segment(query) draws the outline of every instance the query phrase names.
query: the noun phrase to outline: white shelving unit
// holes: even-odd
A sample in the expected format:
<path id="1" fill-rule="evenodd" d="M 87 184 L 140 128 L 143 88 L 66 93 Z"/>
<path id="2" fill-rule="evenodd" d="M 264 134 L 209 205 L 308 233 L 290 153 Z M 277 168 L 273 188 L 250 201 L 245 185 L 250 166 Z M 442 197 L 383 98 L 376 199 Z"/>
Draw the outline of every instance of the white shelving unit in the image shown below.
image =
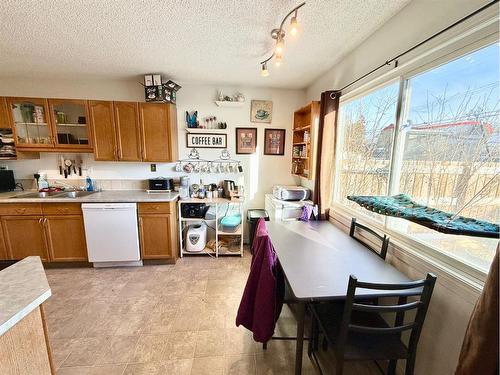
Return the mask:
<path id="1" fill-rule="evenodd" d="M 215 104 L 220 107 L 231 107 L 235 108 L 238 107 L 242 107 L 244 104 L 244 102 L 234 101 L 215 101 Z"/>
<path id="2" fill-rule="evenodd" d="M 216 129 L 198 128 L 185 128 L 185 131 L 188 133 L 226 133 L 227 131 L 227 129 Z"/>
<path id="3" fill-rule="evenodd" d="M 192 198 L 178 201 L 179 232 L 180 250 L 181 248 L 180 254 L 181 258 L 187 255 L 209 255 L 217 257 L 221 255 L 236 255 L 243 256 L 243 200 L 232 200 L 224 198 L 202 199 Z M 202 252 L 190 252 L 186 251 L 184 244 L 187 229 L 190 224 L 204 222 L 208 225 L 208 231 L 215 232 L 215 251 L 206 247 Z M 239 204 L 239 210 L 242 220 L 238 228 L 235 232 L 223 232 L 220 226 L 219 208 L 219 207 L 228 204 Z M 207 205 L 215 205 L 216 219 L 183 218 L 181 206 L 187 203 L 204 203 Z M 228 251 L 222 251 L 219 244 L 220 236 L 239 236 L 239 245 L 233 252 L 230 247 Z"/>

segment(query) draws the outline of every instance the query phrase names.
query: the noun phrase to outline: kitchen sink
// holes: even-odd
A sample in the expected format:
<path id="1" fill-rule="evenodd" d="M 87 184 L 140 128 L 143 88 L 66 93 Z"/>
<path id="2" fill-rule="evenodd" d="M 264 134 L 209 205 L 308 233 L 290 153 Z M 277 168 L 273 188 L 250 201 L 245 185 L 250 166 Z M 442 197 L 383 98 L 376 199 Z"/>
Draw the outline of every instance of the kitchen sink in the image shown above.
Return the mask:
<path id="1" fill-rule="evenodd" d="M 92 194 L 96 192 L 84 191 L 58 191 L 56 192 L 35 192 L 19 194 L 14 196 L 14 198 L 71 198 L 75 198 L 84 197 Z"/>
<path id="2" fill-rule="evenodd" d="M 93 191 L 67 191 L 69 192 L 64 192 L 57 196 L 59 198 L 64 197 L 71 198 L 75 198 L 84 197 L 96 193 Z"/>
<path id="3" fill-rule="evenodd" d="M 56 192 L 38 192 L 24 193 L 17 195 L 14 196 L 14 198 L 48 198 L 57 196 L 63 193 L 64 192 L 58 191 Z"/>

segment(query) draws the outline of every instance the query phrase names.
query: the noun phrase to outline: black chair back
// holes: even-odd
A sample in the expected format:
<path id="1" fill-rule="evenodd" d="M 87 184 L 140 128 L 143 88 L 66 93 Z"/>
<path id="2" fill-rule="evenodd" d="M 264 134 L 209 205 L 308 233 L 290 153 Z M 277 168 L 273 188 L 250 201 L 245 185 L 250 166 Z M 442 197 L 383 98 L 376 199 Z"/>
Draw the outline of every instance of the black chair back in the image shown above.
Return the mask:
<path id="1" fill-rule="evenodd" d="M 364 225 L 360 224 L 356 221 L 356 218 L 352 218 L 350 230 L 349 235 L 357 241 L 362 244 L 370 250 L 385 260 L 386 258 L 388 248 L 389 244 L 390 238 L 384 234 L 383 236 L 377 233 L 373 230 Z M 355 236 L 356 232 L 356 229 L 361 229 L 367 232 L 381 241 L 381 245 L 380 249 L 376 249 L 372 247 L 372 246 L 361 239 Z"/>
<path id="2" fill-rule="evenodd" d="M 354 332 L 371 335 L 387 335 L 392 334 L 400 336 L 404 331 L 411 331 L 409 341 L 407 348 L 407 366 L 413 367 L 415 359 L 416 351 L 417 346 L 436 280 L 436 276 L 428 273 L 426 279 L 396 284 L 385 284 L 362 282 L 358 281 L 356 277 L 351 275 L 349 281 L 346 301 L 339 334 L 338 345 L 339 351 L 343 352 L 349 333 Z M 382 291 L 401 291 L 393 295 L 399 299 L 395 305 L 363 304 L 355 296 L 357 288 Z M 375 327 L 366 325 L 354 324 L 351 319 L 353 311 L 358 311 L 366 313 L 380 314 L 389 313 L 396 313 L 394 325 L 385 327 Z M 412 310 L 417 310 L 413 320 L 409 322 L 405 322 L 405 313 Z M 418 298 L 412 302 L 407 302 L 408 294 Z M 408 290 L 412 290 L 410 294 Z"/>

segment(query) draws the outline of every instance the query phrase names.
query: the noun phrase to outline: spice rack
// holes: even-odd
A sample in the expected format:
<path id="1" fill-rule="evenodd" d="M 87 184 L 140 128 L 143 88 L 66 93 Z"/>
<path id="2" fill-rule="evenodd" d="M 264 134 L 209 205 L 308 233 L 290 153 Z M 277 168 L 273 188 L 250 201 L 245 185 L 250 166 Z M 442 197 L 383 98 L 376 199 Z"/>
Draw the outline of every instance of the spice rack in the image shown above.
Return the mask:
<path id="1" fill-rule="evenodd" d="M 308 179 L 314 179 L 314 174 L 316 162 L 316 157 L 317 135 L 319 123 L 319 101 L 312 101 L 312 102 L 296 111 L 294 113 L 292 148 L 292 165 L 291 172 L 293 175 Z"/>

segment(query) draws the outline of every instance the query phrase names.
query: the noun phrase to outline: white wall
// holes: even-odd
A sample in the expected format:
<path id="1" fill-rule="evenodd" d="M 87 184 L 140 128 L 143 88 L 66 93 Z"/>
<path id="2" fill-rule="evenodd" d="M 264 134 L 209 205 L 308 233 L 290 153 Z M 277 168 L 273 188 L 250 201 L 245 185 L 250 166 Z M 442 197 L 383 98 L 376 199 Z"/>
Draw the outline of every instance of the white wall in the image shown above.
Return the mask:
<path id="1" fill-rule="evenodd" d="M 210 85 L 185 85 L 178 93 L 177 103 L 179 135 L 179 158 L 187 158 L 185 123 L 185 111 L 191 112 L 197 109 L 200 118 L 215 115 L 217 119 L 228 123 L 228 129 L 222 132 L 227 133 L 228 149 L 234 159 L 241 160 L 244 171 L 243 175 L 202 175 L 203 183 L 219 181 L 226 178 L 244 182 L 249 200 L 246 207 L 264 207 L 264 193 L 269 192 L 274 184 L 292 184 L 294 180 L 291 175 L 291 130 L 294 110 L 304 105 L 305 92 L 301 90 L 287 90 L 241 87 L 218 87 Z M 139 82 L 127 81 L 48 81 L 41 79 L 36 81 L 14 79 L 0 81 L 0 96 L 28 96 L 143 101 L 143 90 Z M 150 172 L 149 163 L 109 162 L 95 162 L 92 154 L 83 154 L 84 167 L 89 169 L 91 177 L 99 179 L 146 179 L 161 176 L 174 177 L 185 173 L 175 173 L 173 163 L 157 163 L 157 173 Z M 40 160 L 30 160 L 3 162 L 13 169 L 17 179 L 31 178 L 36 171 L 48 173 L 49 178 L 60 178 L 57 168 L 57 154 L 42 153 Z M 258 127 L 258 152 L 253 155 L 235 155 L 235 127 Z M 286 138 L 286 150 L 284 156 L 263 156 L 263 135 L 266 127 L 287 129 Z M 250 99 L 264 99 L 273 101 L 273 119 L 271 124 L 250 123 Z M 231 95 L 241 91 L 247 99 L 243 107 L 236 108 L 217 107 L 214 102 L 218 89 L 222 89 L 227 94 Z M 201 158 L 214 159 L 219 157 L 220 150 L 199 149 Z M 191 182 L 198 182 L 200 175 L 191 174 Z"/>
<path id="2" fill-rule="evenodd" d="M 471 312 L 480 292 L 481 284 L 468 279 L 457 273 L 451 273 L 443 269 L 441 264 L 432 263 L 422 257 L 410 255 L 407 251 L 402 251 L 400 247 L 393 246 L 389 253 L 390 262 L 407 275 L 415 279 L 425 277 L 426 272 L 434 272 L 438 278 L 431 304 L 419 344 L 416 368 L 416 374 L 422 375 L 433 374 L 440 375 L 453 374 L 456 366 L 465 331 Z M 326 90 L 337 89 L 359 77 L 385 61 L 451 24 L 485 4 L 487 1 L 471 0 L 414 0 L 352 52 L 334 64 L 330 70 L 319 77 L 306 90 L 306 100 L 319 100 L 321 92 Z M 347 229 L 349 222 L 334 212 L 335 224 Z M 384 69 L 356 86 L 363 84 L 388 71 Z M 456 33 L 466 28 L 462 26 L 452 33 Z M 491 8 L 489 15 L 498 10 Z"/>

